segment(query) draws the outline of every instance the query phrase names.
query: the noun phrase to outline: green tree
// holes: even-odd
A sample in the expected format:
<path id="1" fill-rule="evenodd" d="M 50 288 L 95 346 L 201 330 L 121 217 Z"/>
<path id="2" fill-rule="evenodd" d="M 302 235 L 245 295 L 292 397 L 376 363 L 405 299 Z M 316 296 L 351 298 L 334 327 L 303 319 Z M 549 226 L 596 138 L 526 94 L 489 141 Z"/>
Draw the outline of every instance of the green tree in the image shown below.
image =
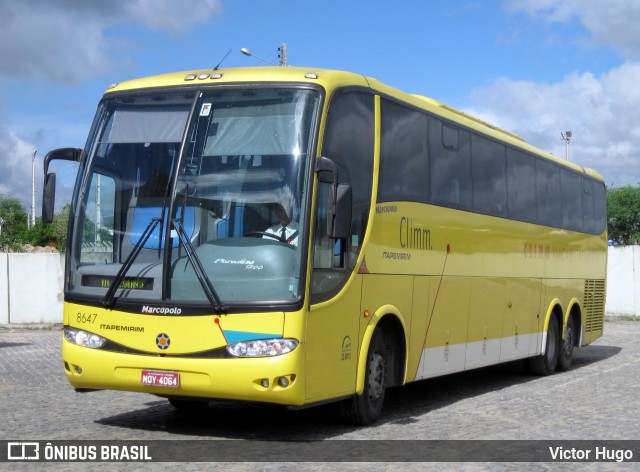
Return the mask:
<path id="1" fill-rule="evenodd" d="M 66 248 L 67 236 L 67 229 L 68 227 L 71 209 L 71 205 L 68 204 L 63 207 L 61 211 L 55 215 L 53 221 L 49 227 L 51 237 L 51 241 L 59 251 L 64 252 Z"/>
<path id="2" fill-rule="evenodd" d="M 27 230 L 27 214 L 24 210 L 19 200 L 15 198 L 0 195 L 0 218 L 2 221 L 0 239 L 0 250 L 20 251 L 25 241 L 25 234 Z"/>
<path id="3" fill-rule="evenodd" d="M 39 218 L 33 227 L 27 230 L 21 240 L 23 243 L 27 243 L 33 246 L 48 246 L 53 247 L 59 251 L 64 252 L 66 247 L 67 233 L 70 211 L 70 205 L 66 205 L 62 210 L 55 215 L 52 224 L 44 225 Z"/>
<path id="4" fill-rule="evenodd" d="M 640 244 L 640 187 L 628 186 L 613 188 L 607 188 L 608 229 L 609 235 L 609 239 L 620 245 L 631 245 Z"/>
<path id="5" fill-rule="evenodd" d="M 47 232 L 47 228 L 42 225 L 41 221 L 37 220 L 35 225 L 24 232 L 21 238 L 21 242 L 35 246 L 43 246 L 47 245 L 48 239 Z"/>

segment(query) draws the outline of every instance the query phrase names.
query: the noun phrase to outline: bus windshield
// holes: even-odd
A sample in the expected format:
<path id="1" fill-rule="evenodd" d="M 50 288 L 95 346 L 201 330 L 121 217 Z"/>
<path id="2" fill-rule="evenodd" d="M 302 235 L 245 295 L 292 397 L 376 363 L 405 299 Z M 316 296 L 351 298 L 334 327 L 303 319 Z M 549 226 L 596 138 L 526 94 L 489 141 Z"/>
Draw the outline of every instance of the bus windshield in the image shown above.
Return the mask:
<path id="1" fill-rule="evenodd" d="M 306 200 L 313 133 L 318 110 L 319 94 L 315 91 L 290 88 L 229 88 L 185 92 L 153 92 L 105 99 L 100 106 L 86 150 L 88 158 L 74 201 L 75 211 L 68 294 L 105 302 L 109 290 L 114 297 L 109 301 L 176 302 L 211 305 L 213 295 L 220 305 L 293 303 L 303 295 L 302 275 L 305 217 L 303 210 Z"/>

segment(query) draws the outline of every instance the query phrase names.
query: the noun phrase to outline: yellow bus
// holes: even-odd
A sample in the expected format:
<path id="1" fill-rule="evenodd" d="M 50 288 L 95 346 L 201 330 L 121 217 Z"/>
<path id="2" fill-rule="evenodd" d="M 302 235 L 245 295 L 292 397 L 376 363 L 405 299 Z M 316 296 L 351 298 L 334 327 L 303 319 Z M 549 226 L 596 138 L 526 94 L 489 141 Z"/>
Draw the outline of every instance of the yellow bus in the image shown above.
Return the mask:
<path id="1" fill-rule="evenodd" d="M 535 374 L 547 375 L 570 367 L 574 349 L 596 340 L 603 332 L 607 238 L 604 182 L 599 173 L 556 158 L 525 143 L 522 139 L 431 99 L 404 93 L 370 78 L 346 72 L 290 67 L 260 67 L 173 73 L 115 84 L 102 97 L 84 150 L 63 148 L 46 156 L 43 219 L 52 219 L 56 174 L 47 170 L 54 159 L 80 162 L 72 204 L 65 274 L 63 357 L 67 378 L 78 391 L 109 389 L 149 393 L 167 398 L 175 408 L 199 408 L 216 399 L 265 402 L 297 408 L 335 401 L 348 421 L 370 425 L 380 416 L 386 389 L 423 379 L 523 358 Z"/>

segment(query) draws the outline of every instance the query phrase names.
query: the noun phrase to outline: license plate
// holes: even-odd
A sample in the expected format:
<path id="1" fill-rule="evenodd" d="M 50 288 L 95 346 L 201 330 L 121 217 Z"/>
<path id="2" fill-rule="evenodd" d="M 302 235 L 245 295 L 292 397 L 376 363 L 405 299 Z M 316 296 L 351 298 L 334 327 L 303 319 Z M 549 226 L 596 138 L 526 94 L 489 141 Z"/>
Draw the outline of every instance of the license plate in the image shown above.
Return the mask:
<path id="1" fill-rule="evenodd" d="M 147 370 L 142 370 L 141 377 L 141 381 L 142 385 L 175 388 L 179 387 L 180 383 L 180 376 L 179 372 Z"/>

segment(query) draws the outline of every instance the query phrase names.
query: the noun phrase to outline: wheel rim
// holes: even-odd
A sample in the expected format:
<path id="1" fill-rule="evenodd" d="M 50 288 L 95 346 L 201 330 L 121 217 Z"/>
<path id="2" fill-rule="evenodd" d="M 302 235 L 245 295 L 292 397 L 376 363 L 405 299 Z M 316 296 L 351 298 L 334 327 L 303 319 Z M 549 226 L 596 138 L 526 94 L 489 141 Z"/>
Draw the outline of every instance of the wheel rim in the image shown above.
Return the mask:
<path id="1" fill-rule="evenodd" d="M 563 349 L 564 355 L 570 357 L 572 354 L 574 346 L 574 335 L 573 330 L 571 326 L 567 326 L 564 343 Z"/>
<path id="2" fill-rule="evenodd" d="M 384 369 L 385 371 L 384 358 L 380 354 L 374 353 L 371 358 L 370 365 L 370 372 L 368 385 L 369 387 L 369 397 L 373 400 L 378 400 L 383 396 L 384 390 Z"/>

